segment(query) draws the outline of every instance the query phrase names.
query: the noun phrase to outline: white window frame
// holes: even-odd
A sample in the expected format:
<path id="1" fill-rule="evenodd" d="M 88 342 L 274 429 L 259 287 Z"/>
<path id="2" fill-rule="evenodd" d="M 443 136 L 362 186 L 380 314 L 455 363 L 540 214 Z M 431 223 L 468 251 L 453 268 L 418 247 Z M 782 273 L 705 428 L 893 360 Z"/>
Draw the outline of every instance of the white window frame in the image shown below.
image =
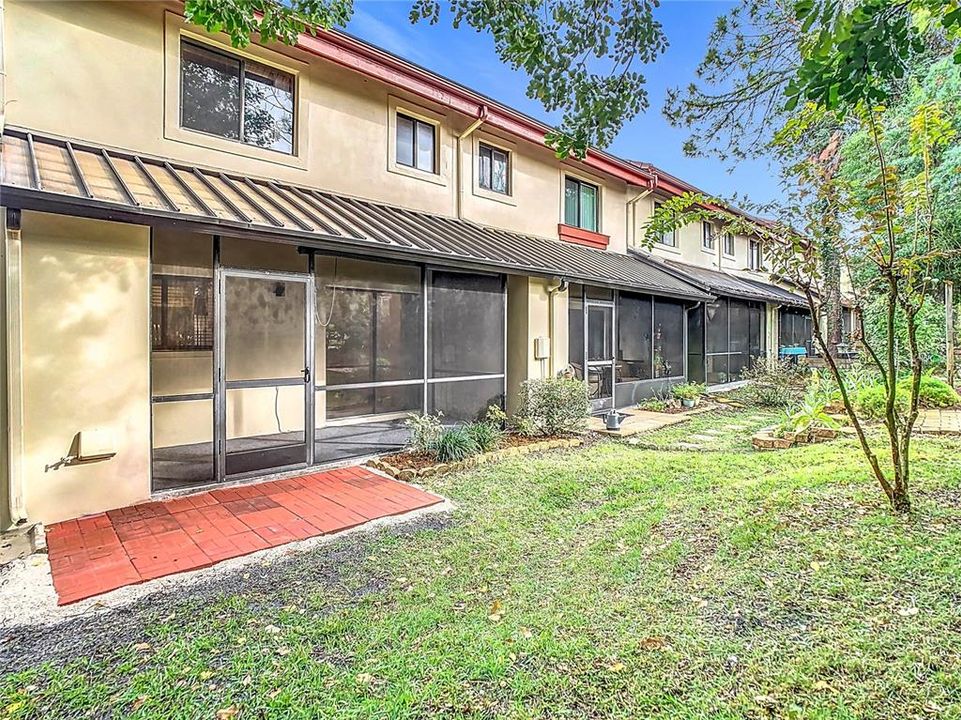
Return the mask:
<path id="1" fill-rule="evenodd" d="M 591 232 L 603 234 L 602 228 L 603 216 L 602 208 L 603 196 L 603 187 L 600 182 L 596 179 L 583 176 L 565 169 L 561 173 L 560 194 L 561 192 L 560 217 L 561 224 L 571 227 L 575 227 L 586 232 Z M 581 184 L 590 186 L 594 188 L 596 192 L 595 209 L 595 229 L 591 230 L 577 225 L 571 225 L 566 222 L 566 182 L 568 178 Z"/>
<path id="2" fill-rule="evenodd" d="M 675 227 L 671 232 L 671 243 L 665 242 L 663 234 L 658 236 L 655 243 L 665 248 L 676 250 L 678 249 L 678 229 Z M 653 207 L 655 214 L 659 208 L 663 206 L 663 202 L 655 201 Z"/>

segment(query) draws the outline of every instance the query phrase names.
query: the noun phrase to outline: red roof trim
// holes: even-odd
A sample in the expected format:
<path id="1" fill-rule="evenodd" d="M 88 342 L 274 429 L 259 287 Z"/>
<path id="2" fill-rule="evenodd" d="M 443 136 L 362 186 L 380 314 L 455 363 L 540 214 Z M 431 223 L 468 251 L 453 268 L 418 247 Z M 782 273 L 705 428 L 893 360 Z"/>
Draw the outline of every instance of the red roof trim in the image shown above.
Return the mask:
<path id="1" fill-rule="evenodd" d="M 412 65 L 388 53 L 346 35 L 332 31 L 319 31 L 317 35 L 301 34 L 297 43 L 298 48 L 325 59 L 471 117 L 480 117 L 487 108 L 486 124 L 538 145 L 544 146 L 544 136 L 551 128 L 468 90 L 430 72 Z M 651 174 L 629 162 L 595 150 L 589 150 L 582 163 L 591 169 L 605 173 L 633 185 L 652 187 L 653 179 Z"/>
<path id="2" fill-rule="evenodd" d="M 610 240 L 610 236 L 597 232 L 591 231 L 561 223 L 558 223 L 558 235 L 560 240 L 594 248 L 604 250 L 608 247 Z"/>

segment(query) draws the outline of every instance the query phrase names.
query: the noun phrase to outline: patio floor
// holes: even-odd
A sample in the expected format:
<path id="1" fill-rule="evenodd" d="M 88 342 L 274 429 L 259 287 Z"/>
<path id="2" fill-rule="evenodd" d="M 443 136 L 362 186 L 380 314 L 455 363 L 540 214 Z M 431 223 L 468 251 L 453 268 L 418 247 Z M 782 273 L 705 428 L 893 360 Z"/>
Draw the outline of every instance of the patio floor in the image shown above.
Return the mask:
<path id="1" fill-rule="evenodd" d="M 295 541 L 344 530 L 378 518 L 405 513 L 441 502 L 439 497 L 378 474 L 365 467 L 350 467 L 251 485 L 221 488 L 163 501 L 154 501 L 50 525 L 47 530 L 47 543 L 53 581 L 61 606 L 122 587 L 185 571 L 206 567 L 227 559 Z"/>

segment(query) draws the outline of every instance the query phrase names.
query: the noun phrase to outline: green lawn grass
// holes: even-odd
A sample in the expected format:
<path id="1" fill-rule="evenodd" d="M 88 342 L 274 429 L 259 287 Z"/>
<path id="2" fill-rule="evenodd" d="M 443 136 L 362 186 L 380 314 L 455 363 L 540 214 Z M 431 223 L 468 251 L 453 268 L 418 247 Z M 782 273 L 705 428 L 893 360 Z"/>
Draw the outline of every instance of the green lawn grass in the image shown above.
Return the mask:
<path id="1" fill-rule="evenodd" d="M 186 598 L 167 617 L 149 622 L 137 642 L 112 648 L 97 658 L 43 664 L 0 679 L 0 718 L 70 717 L 193 718 L 235 717 L 240 718 L 315 718 L 502 717 L 533 718 L 961 718 L 961 442 L 928 438 L 915 444 L 914 516 L 906 520 L 892 516 L 850 439 L 766 454 L 749 450 L 749 430 L 725 430 L 707 451 L 674 451 L 607 440 L 579 450 L 523 457 L 428 481 L 431 489 L 452 499 L 458 507 L 447 527 L 350 537 L 310 554 L 332 553 L 344 543 L 359 546 L 336 580 L 322 579 L 234 594 L 201 605 Z M 772 416 L 750 410 L 701 416 L 642 439 L 667 449 L 690 433 L 737 424 L 761 428 Z"/>

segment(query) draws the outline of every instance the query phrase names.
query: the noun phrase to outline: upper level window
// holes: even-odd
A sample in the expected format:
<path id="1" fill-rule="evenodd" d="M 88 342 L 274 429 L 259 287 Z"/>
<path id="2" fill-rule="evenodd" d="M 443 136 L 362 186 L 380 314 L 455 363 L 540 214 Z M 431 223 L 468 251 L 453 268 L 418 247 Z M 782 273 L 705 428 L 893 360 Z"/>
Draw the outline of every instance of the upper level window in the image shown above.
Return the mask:
<path id="1" fill-rule="evenodd" d="M 713 227 L 710 222 L 702 222 L 702 245 L 704 249 L 713 250 L 715 247 L 715 239 Z"/>
<path id="2" fill-rule="evenodd" d="M 294 76 L 264 64 L 222 53 L 185 40 L 181 44 L 181 95 L 180 110 L 182 127 L 288 154 L 293 154 L 294 111 Z"/>
<path id="3" fill-rule="evenodd" d="M 725 232 L 723 238 L 723 253 L 728 256 L 735 256 L 735 242 L 734 235 L 729 232 Z"/>
<path id="4" fill-rule="evenodd" d="M 398 113 L 396 119 L 396 162 L 401 165 L 436 174 L 436 127 L 431 123 Z"/>
<path id="5" fill-rule="evenodd" d="M 763 269 L 763 255 L 761 249 L 761 243 L 756 240 L 749 240 L 748 249 L 748 265 L 750 270 L 759 270 Z"/>
<path id="6" fill-rule="evenodd" d="M 507 195 L 510 193 L 509 186 L 509 153 L 482 143 L 479 146 L 479 161 L 478 184 L 482 188 Z"/>
<path id="7" fill-rule="evenodd" d="M 677 243 L 677 231 L 675 227 L 674 229 L 666 231 L 656 240 L 661 244 L 670 247 L 676 247 Z M 657 212 L 662 206 L 660 203 L 654 203 L 654 211 Z"/>
<path id="8" fill-rule="evenodd" d="M 565 177 L 565 211 L 564 220 L 565 224 L 596 232 L 598 228 L 598 190 L 597 186 L 569 177 Z"/>

